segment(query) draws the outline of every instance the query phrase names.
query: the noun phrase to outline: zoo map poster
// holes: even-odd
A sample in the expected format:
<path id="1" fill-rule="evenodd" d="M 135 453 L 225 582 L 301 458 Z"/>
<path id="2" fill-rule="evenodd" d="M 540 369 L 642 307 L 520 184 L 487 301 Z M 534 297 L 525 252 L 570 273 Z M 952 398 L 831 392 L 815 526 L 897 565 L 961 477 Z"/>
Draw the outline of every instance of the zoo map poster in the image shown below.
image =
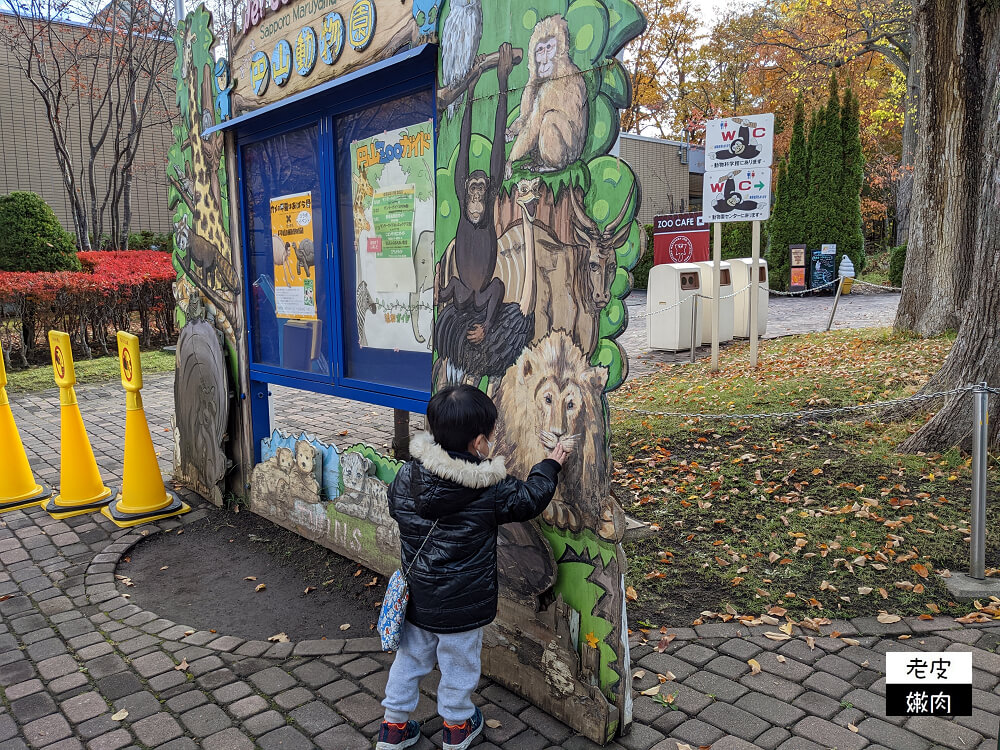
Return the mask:
<path id="1" fill-rule="evenodd" d="M 317 320 L 316 293 L 315 252 L 311 192 L 306 192 L 277 197 L 270 200 L 271 227 L 274 258 L 274 280 L 276 313 L 278 318 L 306 320 Z"/>
<path id="2" fill-rule="evenodd" d="M 433 240 L 435 208 L 433 160 L 433 122 L 429 120 L 351 142 L 352 193 L 354 216 L 357 300 L 376 306 L 374 313 L 359 302 L 359 328 L 364 315 L 362 347 L 422 352 L 429 352 L 433 317 Z"/>

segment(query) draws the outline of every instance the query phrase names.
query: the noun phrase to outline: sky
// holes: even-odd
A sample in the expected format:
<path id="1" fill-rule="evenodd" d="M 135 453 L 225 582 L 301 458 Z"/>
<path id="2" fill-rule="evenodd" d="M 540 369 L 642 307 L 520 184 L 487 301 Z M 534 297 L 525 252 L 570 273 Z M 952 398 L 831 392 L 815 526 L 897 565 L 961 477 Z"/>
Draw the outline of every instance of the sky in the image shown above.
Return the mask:
<path id="1" fill-rule="evenodd" d="M 700 6 L 700 16 L 703 25 L 707 27 L 715 20 L 717 11 L 722 9 L 729 0 L 695 0 L 695 7 Z"/>

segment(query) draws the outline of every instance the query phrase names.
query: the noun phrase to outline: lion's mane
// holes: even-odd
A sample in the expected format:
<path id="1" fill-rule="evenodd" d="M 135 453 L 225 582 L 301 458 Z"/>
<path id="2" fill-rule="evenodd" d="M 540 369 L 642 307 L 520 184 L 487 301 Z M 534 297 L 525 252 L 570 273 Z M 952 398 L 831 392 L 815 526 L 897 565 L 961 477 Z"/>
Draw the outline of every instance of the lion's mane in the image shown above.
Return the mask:
<path id="1" fill-rule="evenodd" d="M 497 451 L 507 458 L 508 471 L 513 475 L 524 480 L 533 465 L 544 459 L 550 450 L 543 442 L 542 431 L 552 432 L 554 424 L 564 428 L 564 440 L 574 436 L 573 446 L 561 473 L 556 498 L 576 511 L 583 525 L 593 527 L 599 523 L 600 510 L 609 490 L 607 434 L 606 417 L 602 397 L 607 378 L 607 370 L 589 365 L 583 353 L 566 332 L 555 330 L 525 350 L 503 376 L 494 398 L 499 414 L 497 428 Z M 554 408 L 551 414 L 545 414 L 544 398 L 553 393 Z"/>

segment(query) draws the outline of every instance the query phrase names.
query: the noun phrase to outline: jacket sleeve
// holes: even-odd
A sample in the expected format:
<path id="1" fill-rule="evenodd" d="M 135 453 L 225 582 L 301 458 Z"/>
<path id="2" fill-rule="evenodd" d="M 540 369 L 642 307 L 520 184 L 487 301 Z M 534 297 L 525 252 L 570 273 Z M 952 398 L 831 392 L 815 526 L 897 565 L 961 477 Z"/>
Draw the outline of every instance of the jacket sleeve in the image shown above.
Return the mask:
<path id="1" fill-rule="evenodd" d="M 509 476 L 497 487 L 498 495 L 496 509 L 496 519 L 498 525 L 515 522 L 524 522 L 532 519 L 539 515 L 551 501 L 557 487 L 560 464 L 552 459 L 546 459 L 533 467 L 526 480 L 522 481 Z"/>

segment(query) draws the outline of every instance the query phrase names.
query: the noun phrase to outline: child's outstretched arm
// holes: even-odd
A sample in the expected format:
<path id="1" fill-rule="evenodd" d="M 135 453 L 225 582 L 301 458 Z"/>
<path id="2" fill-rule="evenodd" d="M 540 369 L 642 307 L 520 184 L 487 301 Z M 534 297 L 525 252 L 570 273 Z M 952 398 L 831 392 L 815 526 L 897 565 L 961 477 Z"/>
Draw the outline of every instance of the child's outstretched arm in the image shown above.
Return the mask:
<path id="1" fill-rule="evenodd" d="M 547 458 L 534 466 L 524 482 L 512 477 L 507 477 L 498 487 L 500 497 L 496 510 L 497 525 L 514 522 L 524 522 L 536 517 L 544 510 L 551 501 L 558 484 L 558 475 L 567 453 L 561 446 L 557 446 Z"/>

